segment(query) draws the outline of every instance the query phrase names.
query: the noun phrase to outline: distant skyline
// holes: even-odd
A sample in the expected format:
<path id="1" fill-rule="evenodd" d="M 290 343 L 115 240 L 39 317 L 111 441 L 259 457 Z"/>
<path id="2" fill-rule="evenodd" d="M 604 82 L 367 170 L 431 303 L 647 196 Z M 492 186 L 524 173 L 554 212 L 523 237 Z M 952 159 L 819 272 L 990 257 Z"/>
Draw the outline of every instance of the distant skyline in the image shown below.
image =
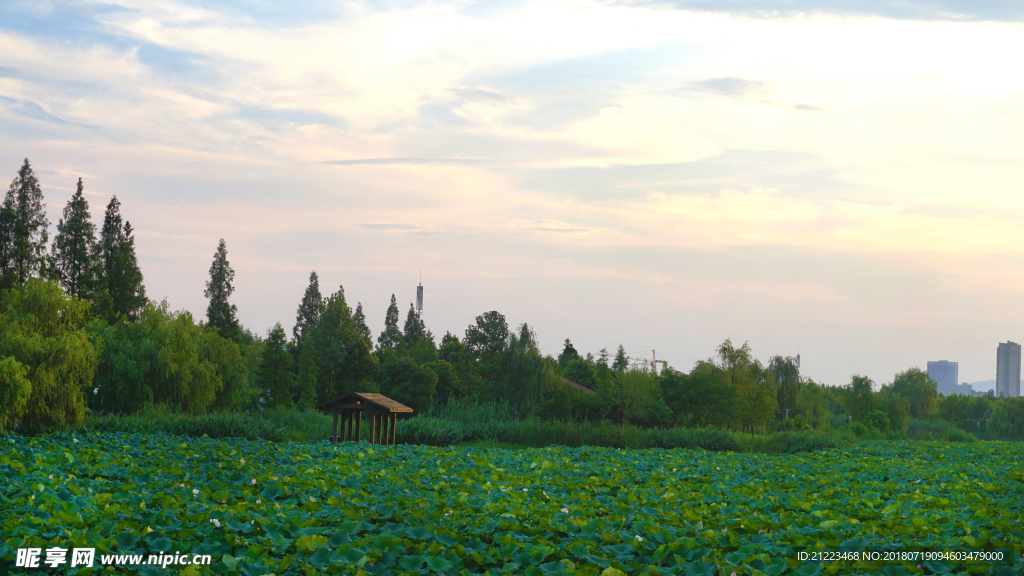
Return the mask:
<path id="1" fill-rule="evenodd" d="M 757 359 L 801 353 L 803 374 L 830 385 L 843 385 L 857 372 L 883 385 L 905 369 L 943 358 L 959 362 L 961 382 L 994 380 L 997 344 L 1024 339 L 1024 80 L 1018 72 L 1024 48 L 1024 6 L 1020 2 L 737 0 L 538 2 L 412 1 L 279 3 L 251 0 L 210 3 L 183 0 L 11 1 L 0 3 L 0 175 L 11 181 L 26 156 L 40 177 L 53 227 L 81 176 L 96 222 L 113 193 L 133 228 L 148 295 L 204 319 L 203 285 L 220 237 L 237 274 L 234 301 L 243 325 L 261 334 L 279 320 L 289 331 L 311 270 L 317 270 L 325 295 L 344 285 L 349 304 L 361 302 L 376 338 L 392 292 L 406 314 L 422 269 L 425 323 L 439 339 L 448 330 L 460 336 L 477 315 L 492 309 L 535 328 L 543 352 L 557 356 L 566 337 L 583 353 L 618 347 L 648 356 L 653 348 L 676 369 L 688 370 L 726 339 L 749 343 Z"/>

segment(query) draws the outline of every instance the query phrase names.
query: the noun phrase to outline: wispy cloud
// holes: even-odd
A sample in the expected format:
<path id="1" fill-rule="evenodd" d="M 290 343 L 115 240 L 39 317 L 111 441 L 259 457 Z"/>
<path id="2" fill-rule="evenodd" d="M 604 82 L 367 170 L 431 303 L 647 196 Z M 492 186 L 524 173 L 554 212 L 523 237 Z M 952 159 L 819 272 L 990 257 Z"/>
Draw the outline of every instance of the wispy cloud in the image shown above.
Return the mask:
<path id="1" fill-rule="evenodd" d="M 724 77 L 688 82 L 680 89 L 684 91 L 708 92 L 724 96 L 737 96 L 753 90 L 759 87 L 763 82 L 731 77 Z"/>

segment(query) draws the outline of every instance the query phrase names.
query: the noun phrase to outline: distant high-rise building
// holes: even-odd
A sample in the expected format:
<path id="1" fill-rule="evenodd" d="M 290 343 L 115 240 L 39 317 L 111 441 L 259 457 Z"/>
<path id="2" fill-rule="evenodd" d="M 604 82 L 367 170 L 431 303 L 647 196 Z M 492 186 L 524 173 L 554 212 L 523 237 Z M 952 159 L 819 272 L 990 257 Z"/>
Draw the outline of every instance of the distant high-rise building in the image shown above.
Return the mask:
<path id="1" fill-rule="evenodd" d="M 930 378 L 936 382 L 938 392 L 944 395 L 950 395 L 956 391 L 958 380 L 958 362 L 951 362 L 944 360 L 927 362 L 927 371 Z"/>
<path id="2" fill-rule="evenodd" d="M 1011 341 L 998 344 L 997 355 L 996 386 L 995 390 L 996 396 L 1013 397 L 1020 397 L 1021 356 L 1021 346 Z"/>

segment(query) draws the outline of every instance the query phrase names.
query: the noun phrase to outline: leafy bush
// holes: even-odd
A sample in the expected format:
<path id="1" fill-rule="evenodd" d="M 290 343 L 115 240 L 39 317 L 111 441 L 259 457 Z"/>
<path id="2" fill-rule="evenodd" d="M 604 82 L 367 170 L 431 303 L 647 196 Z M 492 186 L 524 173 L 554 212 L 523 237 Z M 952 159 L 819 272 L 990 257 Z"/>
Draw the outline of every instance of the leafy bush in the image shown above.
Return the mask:
<path id="1" fill-rule="evenodd" d="M 868 428 L 864 424 L 860 422 L 855 422 L 849 427 L 855 436 L 859 437 L 863 437 L 868 432 Z"/>

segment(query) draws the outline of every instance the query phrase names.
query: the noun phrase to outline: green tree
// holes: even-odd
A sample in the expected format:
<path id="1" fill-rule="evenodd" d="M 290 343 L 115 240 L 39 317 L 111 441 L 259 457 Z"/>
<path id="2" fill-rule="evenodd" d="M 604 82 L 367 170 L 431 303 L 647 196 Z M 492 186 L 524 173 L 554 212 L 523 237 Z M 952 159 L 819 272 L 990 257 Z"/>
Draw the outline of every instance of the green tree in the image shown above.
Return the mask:
<path id="1" fill-rule="evenodd" d="M 881 411 L 885 413 L 889 429 L 902 434 L 906 432 L 909 406 L 909 402 L 901 396 L 893 391 L 892 386 L 883 386 L 879 394 L 878 398 Z"/>
<path id="2" fill-rule="evenodd" d="M 487 399 L 491 391 L 486 388 L 485 381 L 479 373 L 475 356 L 455 335 L 447 332 L 442 339 L 442 343 L 438 351 L 439 360 L 449 363 L 454 369 L 457 376 L 451 394 L 457 397 L 477 396 L 483 399 Z M 439 381 L 439 392 L 443 382 L 443 374 L 438 371 Z"/>
<path id="3" fill-rule="evenodd" d="M 799 373 L 795 358 L 791 357 L 783 357 L 778 355 L 771 358 L 768 368 L 772 375 L 777 387 L 777 402 L 780 412 L 780 419 L 788 418 L 788 412 L 796 408 L 801 385 Z"/>
<path id="4" fill-rule="evenodd" d="M 358 331 L 364 339 L 369 347 L 372 349 L 373 343 L 372 335 L 371 331 L 367 325 L 365 315 L 360 301 L 357 305 L 354 315 L 354 319 Z"/>
<path id="5" fill-rule="evenodd" d="M 495 357 L 504 350 L 509 338 L 509 330 L 505 316 L 496 311 L 490 311 L 476 317 L 475 322 L 467 327 L 463 343 L 471 350 L 480 357 L 489 358 Z"/>
<path id="6" fill-rule="evenodd" d="M 564 377 L 575 382 L 596 391 L 597 384 L 596 372 L 594 367 L 585 360 L 577 357 L 566 364 L 562 372 Z"/>
<path id="7" fill-rule="evenodd" d="M 226 243 L 222 237 L 219 242 L 209 271 L 210 277 L 205 286 L 204 296 L 209 300 L 207 311 L 207 325 L 216 329 L 222 337 L 239 341 L 241 332 L 236 315 L 238 307 L 228 301 L 235 289 L 233 285 L 235 273 L 227 259 Z"/>
<path id="8" fill-rule="evenodd" d="M 392 293 L 391 301 L 386 313 L 384 328 L 378 337 L 378 351 L 393 350 L 400 350 L 403 346 L 403 336 L 398 327 L 399 313 L 395 296 Z"/>
<path id="9" fill-rule="evenodd" d="M 96 372 L 96 387 L 98 394 L 93 397 L 94 408 L 117 413 L 132 413 L 149 403 L 166 406 L 172 410 L 196 414 L 206 413 L 224 389 L 225 378 L 231 379 L 232 374 L 221 372 L 223 366 L 239 371 L 243 366 L 237 344 L 196 323 L 188 311 L 170 312 L 166 299 L 158 305 L 151 304 L 146 307 L 137 321 L 110 325 L 94 321 L 89 327 L 94 337 L 102 342 L 102 354 Z M 230 358 L 217 358 L 218 353 L 229 354 Z"/>
<path id="10" fill-rule="evenodd" d="M 847 386 L 847 409 L 854 420 L 858 422 L 863 422 L 867 415 L 872 411 L 873 405 L 872 390 L 874 383 L 870 378 L 860 375 L 853 375 L 850 382 Z"/>
<path id="11" fill-rule="evenodd" d="M 304 343 L 315 332 L 315 328 L 323 311 L 324 300 L 320 291 L 317 272 L 311 271 L 309 282 L 297 311 L 296 322 L 293 328 L 293 339 L 297 353 L 301 355 Z"/>
<path id="12" fill-rule="evenodd" d="M 293 389 L 295 385 L 295 375 L 292 370 L 293 359 L 286 347 L 286 335 L 281 325 L 278 323 L 268 330 L 263 352 L 256 375 L 257 388 L 259 393 L 270 407 L 290 406 L 293 401 Z"/>
<path id="13" fill-rule="evenodd" d="M 317 403 L 317 385 L 319 378 L 319 370 L 316 363 L 316 354 L 314 346 L 306 346 L 299 354 L 294 400 L 295 405 L 301 409 L 308 409 L 314 407 Z"/>
<path id="14" fill-rule="evenodd" d="M 812 428 L 822 429 L 827 427 L 831 414 L 827 397 L 822 387 L 809 380 L 800 386 L 796 400 L 796 411 Z"/>
<path id="15" fill-rule="evenodd" d="M 84 392 L 92 384 L 97 363 L 97 348 L 85 329 L 88 318 L 88 304 L 66 295 L 57 284 L 30 277 L 21 289 L 7 289 L 0 293 L 0 358 L 4 365 L 0 395 L 10 399 L 3 410 L 5 422 L 19 421 L 23 430 L 34 431 L 48 426 L 65 427 L 80 424 L 84 417 L 86 405 Z M 31 387 L 28 399 L 24 401 L 25 388 L 23 378 L 27 378 Z"/>
<path id="16" fill-rule="evenodd" d="M 623 372 L 629 368 L 628 357 L 627 357 L 623 346 L 619 344 L 616 355 L 612 364 L 612 370 L 616 372 Z"/>
<path id="17" fill-rule="evenodd" d="M 1013 439 L 1024 439 L 1024 398 L 1020 397 L 1005 398 L 1005 396 L 992 404 L 992 415 L 988 424 L 990 430 L 1002 438 Z"/>
<path id="18" fill-rule="evenodd" d="M 140 317 L 148 302 L 145 292 L 142 274 L 138 266 L 135 251 L 133 231 L 129 222 L 125 222 L 123 226 L 120 211 L 120 204 L 115 194 L 107 206 L 100 235 L 98 251 L 102 271 L 101 288 L 97 303 L 98 313 L 109 323 L 114 323 L 120 318 L 135 320 Z"/>
<path id="19" fill-rule="evenodd" d="M 929 377 L 927 373 L 916 367 L 898 373 L 895 377 L 892 384 L 892 391 L 907 400 L 909 404 L 908 409 L 910 416 L 916 418 L 928 417 L 936 413 L 936 403 L 938 395 L 936 383 Z"/>
<path id="20" fill-rule="evenodd" d="M 558 358 L 558 363 L 563 369 L 573 360 L 580 359 L 580 355 L 571 342 L 570 338 L 565 338 L 563 349 Z"/>
<path id="21" fill-rule="evenodd" d="M 773 379 L 769 370 L 765 370 L 760 363 L 753 357 L 748 343 L 744 343 L 741 347 L 737 348 L 732 344 L 730 339 L 726 339 L 717 349 L 718 359 L 717 365 L 726 381 L 726 385 L 734 389 L 736 406 L 734 413 L 734 423 L 742 429 L 752 430 L 766 424 L 777 409 Z"/>
<path id="22" fill-rule="evenodd" d="M 430 367 L 418 365 L 414 360 L 408 357 L 392 353 L 388 355 L 377 371 L 377 382 L 381 391 L 384 395 L 412 408 L 417 412 L 425 410 L 431 398 L 436 392 L 438 376 Z"/>
<path id="23" fill-rule="evenodd" d="M 45 271 L 49 221 L 46 216 L 41 188 L 27 157 L 17 175 L 12 182 L 5 198 L 0 216 L 0 264 L 0 287 L 25 286 L 29 278 L 41 276 Z"/>
<path id="24" fill-rule="evenodd" d="M 250 381 L 250 374 L 255 374 L 255 370 L 250 370 L 248 354 L 251 349 L 257 346 L 254 341 L 244 347 L 235 340 L 222 337 L 215 328 L 206 327 L 203 331 L 199 352 L 199 360 L 212 366 L 220 383 L 211 408 L 225 410 L 236 410 L 248 408 L 255 402 L 255 392 Z"/>
<path id="25" fill-rule="evenodd" d="M 552 358 L 543 358 L 537 347 L 535 334 L 525 322 L 517 332 L 508 336 L 505 346 L 497 354 L 496 360 L 497 376 L 497 396 L 499 400 L 508 401 L 522 416 L 533 414 L 543 409 L 544 397 L 564 383 L 558 372 L 557 364 Z M 500 334 L 500 330 L 495 330 L 493 328 L 483 333 Z M 479 349 L 486 350 L 495 348 L 485 344 Z"/>
<path id="26" fill-rule="evenodd" d="M 79 178 L 76 191 L 64 209 L 62 218 L 58 221 L 57 230 L 51 251 L 52 270 L 70 296 L 93 301 L 93 296 L 101 270 L 99 260 L 95 225 L 91 222 L 88 203 L 83 194 L 83 181 Z"/>
<path id="27" fill-rule="evenodd" d="M 657 375 L 645 370 L 634 369 L 618 373 L 621 406 L 620 410 L 623 421 L 644 426 L 666 426 L 672 423 L 672 412 L 662 399 Z"/>
<path id="28" fill-rule="evenodd" d="M 28 378 L 29 368 L 11 357 L 5 356 L 0 358 L 0 433 L 13 428 L 16 422 L 25 414 L 32 391 L 32 385 Z"/>
<path id="29" fill-rule="evenodd" d="M 426 330 L 424 325 L 421 319 L 415 310 L 414 305 L 410 303 L 410 307 L 404 324 L 403 337 L 405 344 L 410 347 L 414 345 L 420 338 L 424 337 Z"/>
<path id="30" fill-rule="evenodd" d="M 314 344 L 316 350 L 318 373 L 318 388 L 317 401 L 321 402 L 349 392 L 367 392 L 377 368 L 377 360 L 372 355 L 363 337 L 359 332 L 352 317 L 352 311 L 346 304 L 343 286 L 327 299 L 315 333 Z"/>

